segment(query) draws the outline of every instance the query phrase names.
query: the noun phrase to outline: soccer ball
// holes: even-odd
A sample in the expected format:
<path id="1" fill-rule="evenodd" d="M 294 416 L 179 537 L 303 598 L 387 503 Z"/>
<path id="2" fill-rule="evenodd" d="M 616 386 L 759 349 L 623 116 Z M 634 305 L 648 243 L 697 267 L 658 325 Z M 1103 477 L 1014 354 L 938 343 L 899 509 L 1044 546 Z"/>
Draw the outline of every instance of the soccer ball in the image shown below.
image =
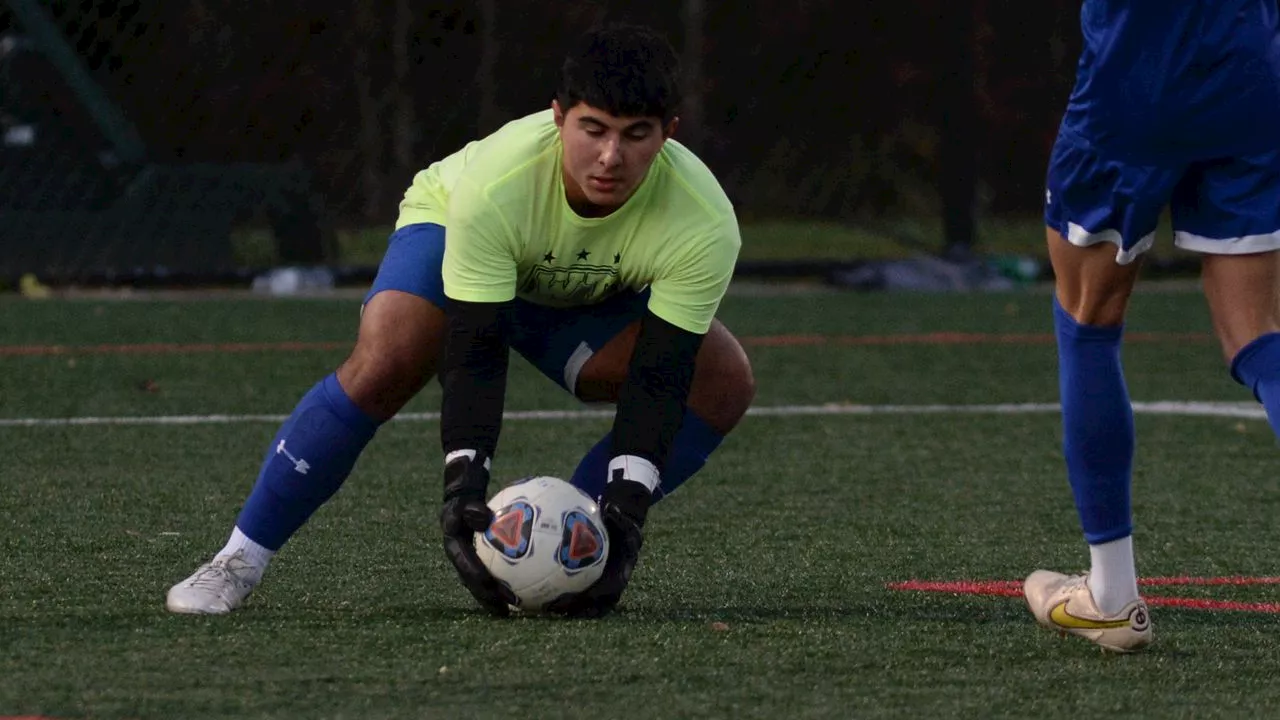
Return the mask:
<path id="1" fill-rule="evenodd" d="M 560 478 L 535 476 L 522 479 L 501 490 L 488 503 L 495 516 L 485 533 L 476 533 L 475 546 L 480 559 L 496 579 L 508 586 L 519 599 L 518 610 L 535 612 L 560 597 L 584 591 L 602 575 L 608 551 L 608 538 L 597 504 L 585 493 Z"/>

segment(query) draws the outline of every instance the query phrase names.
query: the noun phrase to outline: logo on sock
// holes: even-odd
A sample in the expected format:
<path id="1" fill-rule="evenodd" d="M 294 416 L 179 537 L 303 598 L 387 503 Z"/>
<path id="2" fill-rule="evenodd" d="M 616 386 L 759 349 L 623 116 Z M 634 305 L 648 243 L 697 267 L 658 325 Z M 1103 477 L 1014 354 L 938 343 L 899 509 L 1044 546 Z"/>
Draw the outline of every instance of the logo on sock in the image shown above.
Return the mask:
<path id="1" fill-rule="evenodd" d="M 282 439 L 279 443 L 276 450 L 276 455 L 283 454 L 294 463 L 294 469 L 300 474 L 306 475 L 311 466 L 303 459 L 297 458 L 288 452 L 285 446 L 285 440 Z"/>

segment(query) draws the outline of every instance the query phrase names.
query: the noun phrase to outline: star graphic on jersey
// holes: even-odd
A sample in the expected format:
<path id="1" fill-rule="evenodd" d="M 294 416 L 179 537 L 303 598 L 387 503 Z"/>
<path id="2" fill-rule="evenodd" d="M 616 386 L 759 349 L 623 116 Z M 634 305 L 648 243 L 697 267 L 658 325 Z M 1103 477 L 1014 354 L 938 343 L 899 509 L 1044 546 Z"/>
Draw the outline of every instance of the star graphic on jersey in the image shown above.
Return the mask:
<path id="1" fill-rule="evenodd" d="M 553 262 L 556 258 L 551 252 L 547 252 L 543 257 L 543 261 L 548 263 Z"/>
<path id="2" fill-rule="evenodd" d="M 589 255 L 590 255 L 590 251 L 585 250 L 581 250 L 577 255 L 578 260 L 587 260 Z"/>
<path id="3" fill-rule="evenodd" d="M 614 264 L 620 263 L 621 256 L 620 253 L 615 253 L 613 260 Z"/>

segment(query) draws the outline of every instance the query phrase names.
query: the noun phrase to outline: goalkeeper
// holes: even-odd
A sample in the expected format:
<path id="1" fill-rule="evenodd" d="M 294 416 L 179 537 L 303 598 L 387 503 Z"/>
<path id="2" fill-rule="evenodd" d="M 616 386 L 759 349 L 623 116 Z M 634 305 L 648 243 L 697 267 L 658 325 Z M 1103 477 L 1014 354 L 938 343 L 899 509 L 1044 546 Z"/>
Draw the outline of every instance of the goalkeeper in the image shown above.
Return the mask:
<path id="1" fill-rule="evenodd" d="M 438 373 L 443 390 L 441 432 L 444 457 L 444 499 L 441 516 L 445 550 L 463 582 L 484 608 L 501 615 L 515 599 L 477 560 L 472 539 L 492 518 L 485 501 L 502 418 L 509 348 L 583 401 L 617 403 L 613 427 L 580 461 L 571 482 L 599 501 L 612 548 L 604 574 L 593 587 L 553 608 L 573 616 L 599 616 L 615 607 L 636 566 L 648 507 L 694 475 L 745 413 L 755 393 L 752 372 L 740 344 L 714 316 L 732 275 L 741 242 L 733 208 L 715 178 L 697 157 L 673 140 L 680 97 L 676 57 L 669 43 L 642 27 L 611 26 L 588 33 L 563 62 L 560 85 L 550 109 L 519 119 L 419 172 L 401 203 L 399 220 L 362 311 L 357 342 L 349 358 L 305 395 L 277 433 L 225 547 L 167 594 L 167 609 L 177 613 L 220 614 L 238 608 L 258 583 L 273 555 L 340 486 L 374 433 Z"/>

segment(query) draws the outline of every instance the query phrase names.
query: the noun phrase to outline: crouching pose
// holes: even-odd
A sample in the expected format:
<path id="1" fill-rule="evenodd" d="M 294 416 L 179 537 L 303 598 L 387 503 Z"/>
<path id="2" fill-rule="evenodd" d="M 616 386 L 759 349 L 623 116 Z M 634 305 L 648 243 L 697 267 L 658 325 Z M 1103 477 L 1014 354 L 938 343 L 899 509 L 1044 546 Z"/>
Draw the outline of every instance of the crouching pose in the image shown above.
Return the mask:
<path id="1" fill-rule="evenodd" d="M 421 171 L 405 195 L 395 231 L 363 308 L 358 338 L 350 357 L 305 395 L 273 439 L 257 480 L 223 549 L 168 593 L 167 608 L 178 613 L 227 613 L 243 604 L 274 554 L 340 486 L 381 424 L 393 416 L 438 372 L 443 389 L 441 432 L 444 462 L 444 495 L 441 516 L 445 550 L 464 584 L 487 610 L 503 615 L 514 598 L 477 560 L 472 538 L 492 520 L 485 502 L 503 411 L 509 349 L 514 349 L 558 384 L 584 401 L 616 403 L 614 426 L 582 459 L 570 481 L 599 501 L 611 547 L 603 577 L 590 588 L 553 608 L 573 616 L 598 616 L 615 607 L 637 563 L 648 508 L 694 475 L 746 412 L 755 394 L 751 369 L 739 342 L 714 318 L 735 266 L 741 241 L 733 208 L 712 173 L 687 149 L 670 139 L 678 126 L 678 66 L 669 43 L 641 27 L 613 26 L 589 33 L 565 58 L 560 86 L 550 109 L 516 120 Z"/>

